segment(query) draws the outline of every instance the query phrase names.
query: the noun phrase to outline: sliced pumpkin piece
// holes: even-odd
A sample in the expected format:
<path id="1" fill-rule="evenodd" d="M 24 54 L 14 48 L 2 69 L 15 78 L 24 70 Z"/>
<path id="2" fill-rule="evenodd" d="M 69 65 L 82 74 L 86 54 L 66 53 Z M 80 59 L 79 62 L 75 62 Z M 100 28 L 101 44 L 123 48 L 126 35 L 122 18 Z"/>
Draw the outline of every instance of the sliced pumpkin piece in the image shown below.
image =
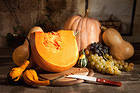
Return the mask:
<path id="1" fill-rule="evenodd" d="M 32 60 L 43 69 L 47 71 L 54 72 L 61 72 L 70 68 L 75 65 L 78 59 L 79 54 L 78 49 L 78 48 L 75 36 L 74 37 L 74 32 L 70 30 L 68 31 L 64 30 L 60 30 L 56 32 L 43 33 L 45 32 L 36 32 L 32 34 L 31 35 L 30 41 L 31 45 L 31 52 L 32 50 L 31 56 Z"/>

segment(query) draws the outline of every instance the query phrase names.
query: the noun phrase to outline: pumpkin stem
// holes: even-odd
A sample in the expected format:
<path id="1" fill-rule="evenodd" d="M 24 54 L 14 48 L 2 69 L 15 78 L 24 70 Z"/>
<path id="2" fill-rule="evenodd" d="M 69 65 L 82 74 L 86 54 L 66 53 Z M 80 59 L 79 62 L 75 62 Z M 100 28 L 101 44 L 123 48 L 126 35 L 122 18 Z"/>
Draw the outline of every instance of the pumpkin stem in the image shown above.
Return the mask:
<path id="1" fill-rule="evenodd" d="M 82 52 L 85 56 L 85 52 L 84 49 L 82 49 Z"/>
<path id="2" fill-rule="evenodd" d="M 103 26 L 101 26 L 101 29 L 104 31 L 108 29 L 107 27 Z"/>
<path id="3" fill-rule="evenodd" d="M 88 17 L 88 11 L 89 13 L 88 8 L 88 0 L 85 0 L 85 16 L 83 17 Z"/>
<path id="4" fill-rule="evenodd" d="M 88 17 L 89 9 L 86 9 L 85 14 L 84 18 L 85 17 Z"/>
<path id="5" fill-rule="evenodd" d="M 74 36 L 78 35 L 79 33 L 79 31 L 75 31 L 77 32 L 74 32 Z"/>

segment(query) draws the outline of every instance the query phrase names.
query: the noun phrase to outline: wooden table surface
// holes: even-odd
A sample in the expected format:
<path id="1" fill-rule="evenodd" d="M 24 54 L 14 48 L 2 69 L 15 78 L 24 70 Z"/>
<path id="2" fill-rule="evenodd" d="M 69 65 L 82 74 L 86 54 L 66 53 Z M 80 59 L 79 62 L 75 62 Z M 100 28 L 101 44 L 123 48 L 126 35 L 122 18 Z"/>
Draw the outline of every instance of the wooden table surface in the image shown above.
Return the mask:
<path id="1" fill-rule="evenodd" d="M 133 71 L 131 72 L 124 72 L 119 76 L 102 75 L 102 74 L 95 73 L 95 76 L 98 77 L 110 79 L 110 80 L 121 81 L 123 85 L 120 87 L 104 85 L 96 84 L 87 83 L 83 83 L 75 85 L 69 86 L 43 86 L 36 88 L 29 87 L 25 85 L 14 85 L 8 84 L 6 80 L 7 74 L 9 70 L 13 65 L 12 61 L 9 59 L 4 60 L 0 61 L 0 93 L 95 93 L 93 92 L 98 93 L 140 93 L 140 64 L 135 64 L 135 67 Z"/>

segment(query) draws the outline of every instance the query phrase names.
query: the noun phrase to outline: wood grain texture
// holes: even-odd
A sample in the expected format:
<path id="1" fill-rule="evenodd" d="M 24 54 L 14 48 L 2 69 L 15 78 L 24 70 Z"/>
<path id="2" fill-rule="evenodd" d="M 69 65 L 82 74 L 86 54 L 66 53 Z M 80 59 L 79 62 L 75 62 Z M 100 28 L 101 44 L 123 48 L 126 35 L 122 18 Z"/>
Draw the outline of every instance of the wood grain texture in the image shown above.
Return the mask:
<path id="1" fill-rule="evenodd" d="M 94 74 L 93 70 L 85 68 L 78 68 L 74 67 L 70 69 L 62 72 L 56 73 L 44 73 L 39 75 L 41 79 L 42 78 L 46 80 L 49 79 L 50 80 L 57 79 L 53 81 L 52 84 L 52 85 L 59 86 L 67 86 L 72 85 L 79 84 L 84 82 L 84 80 L 78 79 L 74 79 L 65 77 L 65 76 L 70 75 L 76 74 L 88 76 L 93 76 Z M 62 75 L 62 78 L 58 79 L 55 78 L 61 77 Z"/>
<path id="2" fill-rule="evenodd" d="M 7 47 L 6 42 L 6 40 L 4 36 L 6 36 L 7 33 L 14 33 L 13 28 L 14 27 L 20 23 L 20 24 L 24 29 L 22 30 L 26 32 L 24 33 L 28 33 L 28 32 L 34 25 L 42 23 L 48 24 L 52 25 L 53 24 L 49 21 L 51 20 L 57 28 L 55 29 L 59 29 L 64 27 L 63 26 L 66 20 L 71 16 L 76 14 L 83 15 L 84 15 L 85 9 L 85 0 L 0 0 L 0 31 L 1 29 L 0 35 L 0 47 Z M 19 29 L 18 32 L 20 32 Z M 18 24 L 17 22 L 18 19 Z"/>
<path id="3" fill-rule="evenodd" d="M 14 65 L 10 60 L 9 63 L 6 59 L 6 61 L 2 60 L 2 61 L 0 60 L 1 63 L 0 68 L 0 93 L 29 93 L 31 92 L 36 93 L 40 92 L 41 93 L 95 93 L 93 92 L 100 93 L 139 93 L 140 85 L 140 64 L 136 64 L 134 70 L 131 72 L 123 72 L 120 76 L 104 75 L 97 73 L 95 73 L 96 78 L 97 77 L 104 78 L 116 81 L 120 81 L 122 82 L 122 86 L 120 87 L 111 86 L 98 84 L 90 83 L 83 83 L 70 86 L 60 86 L 62 87 L 56 86 L 46 86 L 34 88 L 21 84 L 19 85 L 14 85 L 8 84 L 6 80 L 7 74 L 9 70 Z"/>

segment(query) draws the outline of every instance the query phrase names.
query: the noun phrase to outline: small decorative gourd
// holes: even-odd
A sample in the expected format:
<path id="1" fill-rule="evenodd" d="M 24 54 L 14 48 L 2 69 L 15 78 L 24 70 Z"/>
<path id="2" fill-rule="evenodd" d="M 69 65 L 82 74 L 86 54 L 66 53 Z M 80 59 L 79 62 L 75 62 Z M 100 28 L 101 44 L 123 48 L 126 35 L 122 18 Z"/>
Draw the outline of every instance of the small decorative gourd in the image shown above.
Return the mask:
<path id="1" fill-rule="evenodd" d="M 81 54 L 79 58 L 77 63 L 79 67 L 86 67 L 88 62 L 87 57 L 86 59 L 86 55 L 84 49 L 81 51 Z"/>

